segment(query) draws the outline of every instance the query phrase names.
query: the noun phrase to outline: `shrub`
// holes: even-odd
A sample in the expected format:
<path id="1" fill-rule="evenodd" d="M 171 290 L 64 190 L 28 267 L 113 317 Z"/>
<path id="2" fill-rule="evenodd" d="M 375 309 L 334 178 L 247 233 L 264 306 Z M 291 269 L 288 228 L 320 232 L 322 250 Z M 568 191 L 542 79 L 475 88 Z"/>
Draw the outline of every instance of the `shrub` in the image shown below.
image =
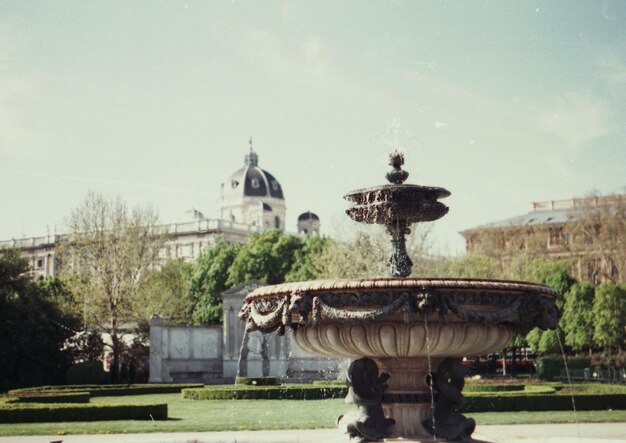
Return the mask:
<path id="1" fill-rule="evenodd" d="M 341 387 L 345 387 L 346 385 L 346 381 L 344 380 L 314 380 L 311 385 L 318 386 L 326 386 Z"/>
<path id="2" fill-rule="evenodd" d="M 537 376 L 542 379 L 547 380 L 553 380 L 557 379 L 565 368 L 562 355 L 547 355 L 536 359 L 537 372 Z M 590 366 L 591 362 L 589 357 L 567 357 L 567 364 L 569 369 L 582 369 Z"/>
<path id="3" fill-rule="evenodd" d="M 533 384 L 535 385 L 526 385 L 524 391 L 528 394 L 554 394 L 557 390 L 554 386 Z"/>
<path id="4" fill-rule="evenodd" d="M 26 392 L 21 395 L 9 399 L 10 403 L 90 403 L 90 396 L 89 392 L 80 392 L 76 391 L 68 392 L 64 392 L 46 391 L 48 392 L 34 393 L 35 392 L 30 393 Z"/>
<path id="5" fill-rule="evenodd" d="M 172 393 L 177 393 L 186 388 L 200 388 L 205 385 L 195 383 L 193 384 L 147 384 L 125 385 L 121 384 L 111 385 L 72 385 L 50 386 L 43 386 L 32 388 L 26 388 L 9 391 L 10 395 L 19 395 L 26 392 L 31 393 L 50 391 L 88 391 L 91 397 L 114 396 L 151 394 Z"/>
<path id="6" fill-rule="evenodd" d="M 256 399 L 273 400 L 289 399 L 294 400 L 341 398 L 347 396 L 347 387 L 333 387 L 306 385 L 262 386 L 263 387 L 244 385 L 218 385 L 197 389 L 186 389 L 182 390 L 182 397 L 186 399 L 197 400 L 252 400 Z"/>
<path id="7" fill-rule="evenodd" d="M 240 385 L 265 386 L 271 386 L 278 385 L 278 379 L 275 377 L 270 377 L 267 376 L 263 377 L 236 377 L 235 384 Z"/>
<path id="8" fill-rule="evenodd" d="M 0 407 L 0 423 L 56 422 L 75 421 L 96 421 L 119 420 L 167 420 L 167 404 L 137 405 L 95 405 L 89 404 L 85 405 L 67 404 L 44 405 L 38 404 L 10 404 Z"/>
<path id="9" fill-rule="evenodd" d="M 622 385 L 609 384 L 591 383 L 586 383 L 582 384 L 565 385 L 560 389 L 560 393 L 565 394 L 626 394 L 626 386 Z"/>
<path id="10" fill-rule="evenodd" d="M 572 410 L 572 396 L 568 395 L 546 394 L 541 394 L 529 395 L 513 393 L 507 394 L 501 393 L 493 396 L 469 395 L 465 397 L 465 402 L 461 410 L 463 412 L 491 412 L 496 411 L 500 412 L 511 411 L 541 411 Z M 573 395 L 577 410 L 593 410 L 626 409 L 626 394 L 592 395 L 583 395 Z"/>
<path id="11" fill-rule="evenodd" d="M 468 384 L 463 387 L 463 392 L 490 392 L 513 391 L 522 391 L 526 388 L 524 384 Z"/>
<path id="12" fill-rule="evenodd" d="M 68 384 L 72 385 L 81 384 L 99 384 L 105 382 L 107 374 L 103 368 L 102 362 L 94 361 L 85 361 L 87 362 L 78 363 L 68 368 L 66 377 Z"/>

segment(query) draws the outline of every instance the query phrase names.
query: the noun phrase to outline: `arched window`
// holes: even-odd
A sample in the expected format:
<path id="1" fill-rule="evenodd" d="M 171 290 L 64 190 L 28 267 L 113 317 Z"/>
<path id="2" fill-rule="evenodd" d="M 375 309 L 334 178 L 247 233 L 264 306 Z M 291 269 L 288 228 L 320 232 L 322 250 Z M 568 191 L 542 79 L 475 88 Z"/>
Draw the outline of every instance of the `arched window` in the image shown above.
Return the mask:
<path id="1" fill-rule="evenodd" d="M 276 229 L 280 229 L 281 225 L 281 221 L 279 216 L 275 216 L 274 220 L 274 224 Z"/>

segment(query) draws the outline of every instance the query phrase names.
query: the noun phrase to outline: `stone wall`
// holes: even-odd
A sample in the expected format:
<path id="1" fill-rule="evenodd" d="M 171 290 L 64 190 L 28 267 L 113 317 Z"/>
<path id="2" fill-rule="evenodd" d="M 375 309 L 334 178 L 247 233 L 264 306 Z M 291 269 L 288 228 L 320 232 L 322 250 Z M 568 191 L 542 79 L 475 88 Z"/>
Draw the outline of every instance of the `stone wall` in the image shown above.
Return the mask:
<path id="1" fill-rule="evenodd" d="M 181 326 L 177 325 L 165 325 L 160 317 L 152 316 L 150 324 L 150 382 L 191 382 L 214 383 L 221 382 L 223 378 L 222 367 L 222 328 L 218 326 L 214 327 Z"/>
<path id="2" fill-rule="evenodd" d="M 267 375 L 275 376 L 284 380 L 297 381 L 320 379 L 337 379 L 341 360 L 324 358 L 309 354 L 297 346 L 289 332 L 283 336 L 275 334 L 262 334 L 257 331 L 244 335 L 245 325 L 237 316 L 247 294 L 261 284 L 257 281 L 252 281 L 228 290 L 222 293 L 223 307 L 223 326 L 206 327 L 171 325 L 165 325 L 160 317 L 155 316 L 151 319 L 150 338 L 150 382 L 198 382 L 212 384 L 233 382 L 237 375 L 253 377 Z"/>

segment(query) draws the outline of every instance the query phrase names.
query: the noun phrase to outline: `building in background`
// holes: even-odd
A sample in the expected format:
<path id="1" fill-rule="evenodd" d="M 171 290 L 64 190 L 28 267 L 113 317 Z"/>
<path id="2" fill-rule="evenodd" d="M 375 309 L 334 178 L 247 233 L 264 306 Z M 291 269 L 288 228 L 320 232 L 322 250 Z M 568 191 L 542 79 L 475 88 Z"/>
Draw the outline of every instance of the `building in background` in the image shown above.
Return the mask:
<path id="1" fill-rule="evenodd" d="M 222 184 L 220 215 L 221 219 L 264 229 L 285 229 L 285 202 L 282 187 L 276 178 L 271 174 L 258 166 L 258 156 L 250 146 L 250 152 L 245 157 L 244 166 L 231 175 L 229 181 Z"/>
<path id="2" fill-rule="evenodd" d="M 518 254 L 523 253 L 539 258 L 552 259 L 573 259 L 575 264 L 573 271 L 578 279 L 595 283 L 607 280 L 622 281 L 626 276 L 626 194 L 616 195 L 596 196 L 553 201 L 533 202 L 531 211 L 522 215 L 472 228 L 461 232 L 466 242 L 466 253 L 488 255 L 505 261 Z"/>
<path id="3" fill-rule="evenodd" d="M 259 157 L 250 144 L 250 149 L 244 160 L 244 166 L 232 174 L 227 182 L 223 183 L 218 218 L 206 218 L 201 211 L 194 209 L 186 212 L 182 222 L 162 225 L 163 230 L 170 234 L 170 238 L 165 245 L 161 255 L 163 260 L 178 259 L 193 262 L 204 248 L 213 244 L 220 238 L 230 242 L 246 242 L 253 233 L 274 229 L 285 230 L 286 210 L 284 194 L 280 182 L 269 172 L 259 167 Z M 28 259 L 35 279 L 41 279 L 57 275 L 59 263 L 55 258 L 55 249 L 58 243 L 63 240 L 63 234 L 56 234 L 0 241 L 0 248 L 16 248 L 21 250 L 22 256 Z M 313 218 L 307 232 L 319 233 L 319 219 L 315 214 L 309 213 Z M 299 218 L 297 229 L 301 232 Z"/>
<path id="4" fill-rule="evenodd" d="M 320 227 L 320 220 L 318 216 L 314 213 L 307 211 L 307 212 L 300 214 L 297 221 L 297 229 L 299 234 L 307 235 L 319 235 Z"/>

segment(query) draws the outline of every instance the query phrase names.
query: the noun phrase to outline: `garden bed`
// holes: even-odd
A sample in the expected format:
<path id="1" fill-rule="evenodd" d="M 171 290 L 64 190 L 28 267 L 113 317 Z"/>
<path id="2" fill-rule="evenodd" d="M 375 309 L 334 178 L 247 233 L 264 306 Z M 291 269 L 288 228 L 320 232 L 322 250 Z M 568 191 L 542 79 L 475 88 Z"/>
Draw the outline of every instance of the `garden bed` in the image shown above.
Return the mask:
<path id="1" fill-rule="evenodd" d="M 166 420 L 168 416 L 168 404 L 130 405 L 56 404 L 31 404 L 9 403 L 0 406 L 0 423 L 29 423 L 52 422 L 77 422 L 119 420 Z"/>

